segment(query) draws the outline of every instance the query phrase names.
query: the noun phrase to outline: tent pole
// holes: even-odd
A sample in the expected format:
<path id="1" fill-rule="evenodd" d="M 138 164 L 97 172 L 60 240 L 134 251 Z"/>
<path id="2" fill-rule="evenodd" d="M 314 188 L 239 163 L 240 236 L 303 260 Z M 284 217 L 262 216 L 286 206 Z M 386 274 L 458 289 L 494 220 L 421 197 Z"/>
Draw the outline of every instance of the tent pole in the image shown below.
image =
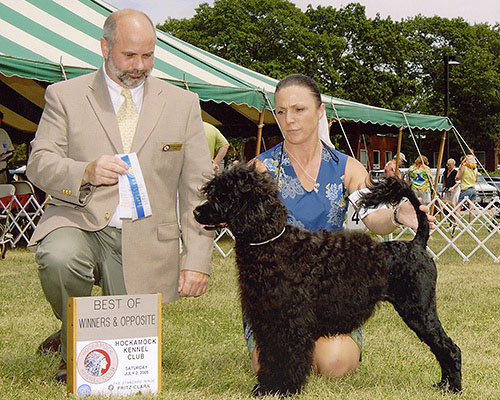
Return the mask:
<path id="1" fill-rule="evenodd" d="M 434 182 L 434 191 L 431 198 L 432 200 L 436 196 L 438 188 L 438 186 L 440 170 L 442 162 L 444 150 L 447 134 L 446 130 L 443 130 L 440 147 L 437 164 L 436 169 L 436 174 Z M 431 204 L 430 213 L 432 216 L 434 209 L 434 207 L 435 203 Z"/>
<path id="2" fill-rule="evenodd" d="M 265 109 L 264 107 L 259 116 L 259 120 L 258 127 L 256 145 L 256 151 L 255 156 L 258 156 L 260 153 L 262 137 L 262 130 L 264 126 L 263 122 L 264 120 L 264 115 Z"/>
<path id="3" fill-rule="evenodd" d="M 395 175 L 398 176 L 399 166 L 399 162 L 401 147 L 402 140 L 402 136 L 403 128 L 401 127 L 399 128 L 398 139 L 397 147 L 396 162 Z"/>

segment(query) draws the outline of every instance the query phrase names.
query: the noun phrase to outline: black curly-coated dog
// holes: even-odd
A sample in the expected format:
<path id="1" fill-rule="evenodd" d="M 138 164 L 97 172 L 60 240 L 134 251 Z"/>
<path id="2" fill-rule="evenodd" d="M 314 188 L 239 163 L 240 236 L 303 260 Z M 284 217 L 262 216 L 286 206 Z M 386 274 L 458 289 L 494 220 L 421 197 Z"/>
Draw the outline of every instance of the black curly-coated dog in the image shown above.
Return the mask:
<path id="1" fill-rule="evenodd" d="M 367 234 L 356 232 L 309 232 L 286 224 L 287 211 L 280 199 L 277 184 L 267 175 L 245 165 L 237 165 L 216 176 L 201 189 L 208 200 L 194 210 L 196 221 L 210 229 L 225 223 L 236 238 L 235 250 L 238 269 L 242 308 L 252 327 L 259 350 L 259 363 L 258 382 L 253 391 L 254 395 L 274 394 L 291 395 L 300 391 L 310 371 L 315 340 L 324 335 L 348 334 L 361 325 L 373 314 L 376 304 L 383 300 L 390 301 L 408 326 L 430 347 L 441 367 L 442 377 L 437 386 L 455 392 L 461 391 L 461 353 L 459 348 L 445 333 L 437 315 L 435 291 L 437 272 L 435 265 L 425 250 L 429 232 L 429 225 L 425 214 L 418 209 L 420 204 L 407 184 L 394 178 L 385 179 L 373 185 L 371 192 L 362 199 L 365 206 L 374 206 L 380 203 L 397 203 L 404 197 L 408 198 L 417 211 L 419 225 L 415 238 L 411 241 L 376 242 Z"/>

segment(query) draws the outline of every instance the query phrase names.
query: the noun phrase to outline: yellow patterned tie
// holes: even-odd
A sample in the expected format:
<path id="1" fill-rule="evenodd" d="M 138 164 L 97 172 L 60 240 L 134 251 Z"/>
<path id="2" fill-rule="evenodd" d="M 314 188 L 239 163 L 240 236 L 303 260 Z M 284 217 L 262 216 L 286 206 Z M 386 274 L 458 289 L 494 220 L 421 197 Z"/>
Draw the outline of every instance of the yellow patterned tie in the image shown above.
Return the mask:
<path id="1" fill-rule="evenodd" d="M 126 98 L 118 110 L 117 117 L 119 128 L 121 134 L 124 153 L 129 153 L 131 146 L 135 133 L 138 120 L 138 113 L 136 105 L 133 101 L 132 96 L 130 89 L 123 88 L 120 94 Z"/>

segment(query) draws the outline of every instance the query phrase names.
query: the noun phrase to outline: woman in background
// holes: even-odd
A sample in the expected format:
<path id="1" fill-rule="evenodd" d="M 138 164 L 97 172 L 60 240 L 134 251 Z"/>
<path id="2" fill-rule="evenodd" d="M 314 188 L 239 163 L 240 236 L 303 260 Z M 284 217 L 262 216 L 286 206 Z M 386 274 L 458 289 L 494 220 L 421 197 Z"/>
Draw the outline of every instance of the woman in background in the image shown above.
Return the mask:
<path id="1" fill-rule="evenodd" d="M 460 181 L 457 177 L 457 171 L 455 168 L 456 163 L 454 159 L 452 158 L 447 160 L 447 170 L 443 174 L 443 188 L 442 192 L 443 194 L 443 199 L 451 201 L 454 206 L 458 203 L 458 199 L 460 192 Z"/>
<path id="2" fill-rule="evenodd" d="M 461 163 L 457 173 L 457 177 L 460 181 L 460 188 L 461 190 L 458 201 L 460 202 L 467 197 L 468 197 L 470 201 L 476 201 L 477 194 L 475 187 L 478 172 L 477 169 L 477 162 L 475 158 L 474 153 L 472 149 L 470 149 L 465 156 L 461 157 Z"/>
<path id="3" fill-rule="evenodd" d="M 410 167 L 407 174 L 411 184 L 411 188 L 419 199 L 421 199 L 422 204 L 426 205 L 430 203 L 431 199 L 431 194 L 432 174 L 428 166 L 429 162 L 426 156 L 421 155 L 415 159 L 414 163 Z"/>

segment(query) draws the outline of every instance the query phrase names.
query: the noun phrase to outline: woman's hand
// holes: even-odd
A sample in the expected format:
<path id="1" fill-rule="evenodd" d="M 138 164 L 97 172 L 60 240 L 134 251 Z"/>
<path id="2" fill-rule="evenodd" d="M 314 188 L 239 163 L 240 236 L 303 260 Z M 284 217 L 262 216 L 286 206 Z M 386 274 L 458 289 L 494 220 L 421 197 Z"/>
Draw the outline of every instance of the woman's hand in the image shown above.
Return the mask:
<path id="1" fill-rule="evenodd" d="M 418 229 L 418 221 L 417 216 L 415 210 L 413 206 L 409 201 L 406 201 L 399 206 L 396 217 L 400 223 L 413 229 Z M 435 229 L 434 223 L 436 220 L 435 216 L 429 214 L 430 210 L 428 206 L 424 205 L 420 205 L 419 209 L 425 213 L 430 224 L 430 229 Z"/>

